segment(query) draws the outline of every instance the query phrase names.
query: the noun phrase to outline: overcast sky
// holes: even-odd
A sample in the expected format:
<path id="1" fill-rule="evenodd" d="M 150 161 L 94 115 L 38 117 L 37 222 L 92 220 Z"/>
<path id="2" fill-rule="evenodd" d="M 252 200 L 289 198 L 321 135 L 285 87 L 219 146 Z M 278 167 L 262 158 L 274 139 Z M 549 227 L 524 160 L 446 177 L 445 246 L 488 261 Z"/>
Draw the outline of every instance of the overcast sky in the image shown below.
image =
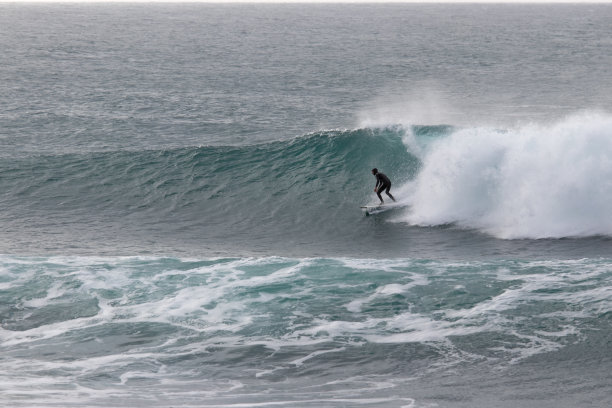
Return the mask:
<path id="1" fill-rule="evenodd" d="M 586 4 L 591 3 L 612 3 L 612 0 L 441 0 L 346 0 L 0 0 L 0 3 L 19 3 L 23 2 L 34 3 L 81 3 L 104 2 L 153 3 L 582 3 Z"/>

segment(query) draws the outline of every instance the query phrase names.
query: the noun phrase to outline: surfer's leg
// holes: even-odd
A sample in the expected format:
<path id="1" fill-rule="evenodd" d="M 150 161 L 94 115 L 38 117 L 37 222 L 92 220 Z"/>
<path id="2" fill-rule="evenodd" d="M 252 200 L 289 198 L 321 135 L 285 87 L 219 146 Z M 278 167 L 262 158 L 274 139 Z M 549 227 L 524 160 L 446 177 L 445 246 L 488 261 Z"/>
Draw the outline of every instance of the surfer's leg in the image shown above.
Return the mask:
<path id="1" fill-rule="evenodd" d="M 394 197 L 391 195 L 390 191 L 391 185 L 389 185 L 387 186 L 385 191 L 388 196 L 395 202 L 396 201 Z"/>
<path id="2" fill-rule="evenodd" d="M 383 204 L 384 202 L 384 201 L 381 195 L 381 191 L 382 189 L 378 188 L 380 189 L 377 189 L 376 193 L 377 195 L 380 200 L 380 204 Z"/>

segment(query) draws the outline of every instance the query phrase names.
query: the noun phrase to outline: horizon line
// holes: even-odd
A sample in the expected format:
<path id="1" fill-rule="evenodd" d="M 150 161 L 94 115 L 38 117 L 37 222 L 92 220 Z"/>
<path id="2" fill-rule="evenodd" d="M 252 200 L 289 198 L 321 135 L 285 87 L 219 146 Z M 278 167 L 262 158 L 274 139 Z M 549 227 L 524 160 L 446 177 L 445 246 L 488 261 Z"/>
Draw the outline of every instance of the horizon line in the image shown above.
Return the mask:
<path id="1" fill-rule="evenodd" d="M 612 4 L 612 0 L 0 0 L 0 4 L 15 4 L 19 3 L 38 4 L 74 4 L 111 3 L 116 4 L 120 3 L 129 4 L 493 4 L 518 4 L 527 5 L 531 4 L 535 5 L 540 4 L 573 4 L 577 5 L 600 4 Z"/>

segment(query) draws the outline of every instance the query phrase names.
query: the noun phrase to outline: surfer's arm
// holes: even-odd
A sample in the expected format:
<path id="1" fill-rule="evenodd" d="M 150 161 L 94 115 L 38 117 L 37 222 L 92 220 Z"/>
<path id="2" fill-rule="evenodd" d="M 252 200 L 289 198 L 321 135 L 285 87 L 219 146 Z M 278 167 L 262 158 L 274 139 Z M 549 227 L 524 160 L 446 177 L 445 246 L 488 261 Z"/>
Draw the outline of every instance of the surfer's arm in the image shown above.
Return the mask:
<path id="1" fill-rule="evenodd" d="M 382 180 L 381 179 L 381 178 L 377 173 L 376 178 L 376 183 L 374 191 L 376 192 L 378 188 L 384 184 Z"/>

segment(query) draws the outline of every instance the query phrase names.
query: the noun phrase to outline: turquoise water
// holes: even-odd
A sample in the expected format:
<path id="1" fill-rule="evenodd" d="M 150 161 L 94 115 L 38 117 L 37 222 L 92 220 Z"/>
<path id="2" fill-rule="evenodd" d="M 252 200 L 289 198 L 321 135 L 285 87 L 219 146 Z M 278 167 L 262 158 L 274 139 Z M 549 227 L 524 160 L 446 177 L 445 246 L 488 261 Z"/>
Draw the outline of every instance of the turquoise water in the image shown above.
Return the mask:
<path id="1" fill-rule="evenodd" d="M 607 407 L 611 404 L 612 230 L 608 205 L 612 199 L 612 151 L 610 7 L 606 5 L 68 5 L 0 5 L 0 279 L 0 402 L 10 407 L 517 407 Z M 373 166 L 390 176 L 398 203 L 392 210 L 366 217 L 359 206 L 375 203 Z"/>
<path id="2" fill-rule="evenodd" d="M 236 406 L 250 405 L 301 406 L 384 406 L 443 405 L 466 406 L 515 404 L 519 388 L 527 404 L 557 405 L 558 381 L 567 386 L 566 404 L 580 406 L 585 400 L 602 407 L 609 396 L 609 381 L 610 286 L 612 278 L 608 260 L 549 261 L 447 262 L 428 260 L 318 259 L 257 258 L 182 260 L 171 258 L 90 258 L 72 257 L 26 258 L 2 257 L 2 297 L 20 302 L 2 306 L 3 399 L 17 406 L 73 406 L 105 404 L 115 406 Z"/>

